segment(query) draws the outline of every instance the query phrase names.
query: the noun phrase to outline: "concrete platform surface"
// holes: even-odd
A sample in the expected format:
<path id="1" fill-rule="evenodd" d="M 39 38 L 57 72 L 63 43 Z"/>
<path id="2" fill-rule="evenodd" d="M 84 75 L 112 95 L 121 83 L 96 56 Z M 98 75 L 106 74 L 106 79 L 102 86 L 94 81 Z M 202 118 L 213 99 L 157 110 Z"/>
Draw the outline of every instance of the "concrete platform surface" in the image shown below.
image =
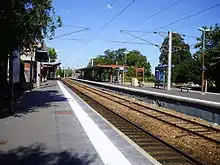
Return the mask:
<path id="1" fill-rule="evenodd" d="M 115 83 L 100 82 L 92 81 L 88 80 L 78 79 L 73 78 L 73 80 L 77 80 L 78 81 L 92 84 L 102 86 L 128 91 L 142 94 L 154 97 L 159 98 L 183 102 L 190 103 L 203 106 L 214 108 L 220 108 L 220 94 L 214 93 L 206 93 L 205 95 L 201 95 L 201 93 L 196 91 L 192 91 L 186 92 L 187 91 L 181 92 L 180 90 L 176 89 L 172 89 L 169 91 L 162 89 L 158 89 L 151 87 L 135 87 L 130 85 L 126 85 Z"/>
<path id="2" fill-rule="evenodd" d="M 208 101 L 219 102 L 220 104 L 220 94 L 218 93 L 210 93 L 208 92 L 204 94 L 206 95 L 201 95 L 201 93 L 202 92 L 198 91 L 189 90 L 189 92 L 187 92 L 184 90 L 182 93 L 180 89 L 176 88 L 171 88 L 171 90 L 169 91 L 165 90 L 162 88 L 149 87 L 146 86 L 142 87 L 134 87 L 130 85 L 126 85 L 127 87 L 139 89 L 150 91 L 161 93 L 174 95 L 179 96 L 191 98 L 203 100 Z M 117 85 L 122 86 L 121 84 L 117 84 Z"/>
<path id="3" fill-rule="evenodd" d="M 145 165 L 160 164 L 154 159 L 146 153 L 142 152 L 137 148 L 122 137 L 119 132 L 110 125 L 99 115 L 73 92 L 60 82 L 54 81 L 48 81 L 41 89 L 34 89 L 31 93 L 26 92 L 21 100 L 16 107 L 16 114 L 13 116 L 7 116 L 4 112 L 0 112 L 0 164 L 3 165 L 31 165 L 41 165 L 45 164 L 54 165 L 114 165 L 118 164 L 129 165 L 137 165 L 141 164 Z"/>

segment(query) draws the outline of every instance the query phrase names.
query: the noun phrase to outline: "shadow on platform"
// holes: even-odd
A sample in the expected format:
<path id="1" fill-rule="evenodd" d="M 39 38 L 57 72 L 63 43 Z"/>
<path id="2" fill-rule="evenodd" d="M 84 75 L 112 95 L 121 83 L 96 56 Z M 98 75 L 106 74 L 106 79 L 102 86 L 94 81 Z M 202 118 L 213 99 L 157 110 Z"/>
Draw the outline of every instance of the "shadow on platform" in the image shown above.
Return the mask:
<path id="1" fill-rule="evenodd" d="M 50 107 L 52 102 L 62 102 L 66 101 L 66 98 L 62 96 L 64 95 L 59 94 L 57 90 L 43 90 L 45 91 L 39 90 L 40 91 L 36 90 L 35 91 L 29 92 L 24 93 L 21 100 L 15 105 L 15 114 L 12 116 L 17 117 L 21 117 L 28 114 L 29 113 L 38 111 L 41 108 Z M 6 111 L 0 111 L 0 118 L 5 118 L 11 116 L 8 112 L 8 110 L 4 110 Z M 52 106 L 56 106 L 56 103 L 55 105 Z"/>
<path id="2" fill-rule="evenodd" d="M 0 151 L 0 164 L 3 165 L 89 165 L 95 161 L 96 157 L 97 156 L 91 156 L 87 154 L 80 155 L 71 150 L 69 150 L 58 152 L 48 152 L 44 144 L 42 144 L 36 143 L 26 147 L 19 147 L 15 149 L 9 150 L 8 152 L 4 152 Z"/>

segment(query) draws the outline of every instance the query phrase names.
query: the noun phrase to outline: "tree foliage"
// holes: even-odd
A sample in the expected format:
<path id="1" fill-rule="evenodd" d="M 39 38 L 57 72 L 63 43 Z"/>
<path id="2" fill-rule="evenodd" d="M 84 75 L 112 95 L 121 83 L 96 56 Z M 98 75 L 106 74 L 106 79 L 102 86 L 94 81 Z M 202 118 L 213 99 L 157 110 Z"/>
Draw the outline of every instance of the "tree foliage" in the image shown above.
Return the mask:
<path id="1" fill-rule="evenodd" d="M 56 48 L 53 48 L 49 47 L 48 49 L 49 59 L 50 57 L 50 62 L 55 62 L 57 58 L 57 53 L 55 49 Z"/>
<path id="2" fill-rule="evenodd" d="M 219 91 L 220 91 L 220 78 L 219 74 L 220 68 L 220 27 L 217 23 L 215 26 L 208 27 L 210 30 L 210 32 L 206 32 L 205 37 L 205 51 L 202 50 L 203 38 L 203 33 L 199 39 L 198 37 L 198 42 L 195 47 L 199 49 L 195 54 L 195 56 L 197 59 L 197 65 L 201 66 L 200 67 L 201 69 L 202 65 L 202 57 L 203 53 L 204 53 L 204 59 L 205 66 L 207 69 L 207 71 L 205 73 L 205 78 L 210 82 L 215 82 L 216 85 Z M 208 28 L 206 27 L 205 27 L 202 28 Z"/>
<path id="3" fill-rule="evenodd" d="M 145 69 L 145 75 L 149 77 L 151 76 L 151 66 L 149 62 L 147 61 L 147 57 L 143 55 L 140 51 L 136 50 L 129 51 L 128 52 L 126 48 L 119 48 L 121 49 L 113 50 L 114 51 L 109 50 L 109 49 L 105 51 L 103 55 L 99 55 L 95 58 L 93 60 L 93 64 L 96 65 L 110 64 L 125 65 L 130 66 L 128 70 L 128 76 L 134 76 L 134 67 L 144 67 Z M 89 66 L 91 66 L 91 60 L 88 65 Z"/>
<path id="4" fill-rule="evenodd" d="M 172 74 L 173 82 L 193 82 L 201 85 L 201 77 L 202 59 L 204 53 L 204 63 L 207 70 L 205 73 L 205 79 L 207 79 L 209 84 L 214 84 L 217 86 L 217 90 L 220 91 L 220 78 L 219 74 L 220 68 L 220 27 L 217 23 L 215 26 L 208 27 L 204 26 L 203 29 L 207 28 L 211 30 L 205 34 L 205 51 L 203 51 L 203 34 L 197 39 L 198 43 L 194 46 L 199 50 L 191 56 L 189 50 L 189 45 L 185 44 L 184 40 L 179 34 L 173 33 L 173 47 L 177 47 L 181 49 L 181 50 L 175 52 L 175 49 L 173 49 L 172 58 L 172 64 L 175 65 Z M 162 45 L 160 60 L 161 64 L 167 64 L 168 54 L 168 37 L 166 37 Z"/>
<path id="5" fill-rule="evenodd" d="M 189 70 L 191 64 L 192 58 L 189 45 L 185 43 L 183 38 L 182 38 L 180 34 L 176 33 L 172 33 L 172 65 L 174 65 L 174 68 L 172 72 L 172 81 L 175 82 L 186 82 L 191 81 L 192 77 L 191 76 L 187 70 Z M 163 65 L 167 65 L 168 63 L 168 55 L 169 51 L 168 50 L 169 46 L 168 41 L 169 43 L 169 37 L 167 36 L 164 40 L 162 44 L 160 57 L 159 58 L 161 64 Z"/>
<path id="6" fill-rule="evenodd" d="M 0 56 L 6 56 L 14 50 L 21 50 L 25 48 L 32 48 L 36 41 L 42 42 L 45 37 L 50 37 L 54 35 L 55 29 L 61 25 L 61 18 L 55 15 L 54 9 L 52 5 L 52 0 L 43 0 L 45 1 L 39 0 L 2 0 L 0 3 L 0 7 L 1 13 L 0 17 L 1 21 L 1 40 L 3 41 L 0 45 L 0 51 L 3 52 Z"/>

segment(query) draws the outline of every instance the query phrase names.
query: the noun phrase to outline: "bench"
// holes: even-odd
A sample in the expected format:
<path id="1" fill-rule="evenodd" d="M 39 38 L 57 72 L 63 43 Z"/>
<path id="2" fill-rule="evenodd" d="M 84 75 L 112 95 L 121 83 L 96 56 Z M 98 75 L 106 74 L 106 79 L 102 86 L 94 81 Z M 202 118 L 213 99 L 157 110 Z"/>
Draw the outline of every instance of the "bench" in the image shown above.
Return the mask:
<path id="1" fill-rule="evenodd" d="M 190 89 L 191 91 L 191 88 L 186 86 L 182 86 L 183 87 L 180 87 L 182 93 L 184 89 L 185 90 L 186 90 L 188 93 Z"/>

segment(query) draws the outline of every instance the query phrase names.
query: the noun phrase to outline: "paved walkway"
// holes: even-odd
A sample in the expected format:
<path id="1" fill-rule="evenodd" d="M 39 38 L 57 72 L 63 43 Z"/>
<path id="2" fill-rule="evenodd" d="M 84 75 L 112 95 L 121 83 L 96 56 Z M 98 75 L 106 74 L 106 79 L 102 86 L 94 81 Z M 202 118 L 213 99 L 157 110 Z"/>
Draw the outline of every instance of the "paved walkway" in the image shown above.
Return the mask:
<path id="1" fill-rule="evenodd" d="M 53 165 L 93 165 L 102 164 L 100 159 L 94 148 L 89 145 L 89 140 L 84 132 L 80 132 L 80 123 L 73 122 L 75 116 L 69 115 L 70 109 L 69 105 L 59 88 L 56 81 L 54 81 L 45 85 L 40 89 L 34 89 L 31 93 L 27 92 L 16 107 L 17 113 L 13 116 L 6 116 L 4 112 L 0 112 L 0 165 L 44 165 L 48 164 Z M 77 138 L 86 144 L 78 146 L 79 141 L 72 140 Z"/>
<path id="2" fill-rule="evenodd" d="M 72 91 L 60 82 L 54 81 L 47 81 L 49 82 L 39 89 L 35 89 L 31 92 L 26 92 L 20 102 L 16 107 L 16 114 L 13 116 L 8 116 L 4 113 L 0 111 L 0 165 L 105 165 L 154 165 L 161 165 L 157 161 L 148 154 L 144 152 L 137 146 L 126 140 L 124 136 L 110 125 L 89 106 Z"/>

